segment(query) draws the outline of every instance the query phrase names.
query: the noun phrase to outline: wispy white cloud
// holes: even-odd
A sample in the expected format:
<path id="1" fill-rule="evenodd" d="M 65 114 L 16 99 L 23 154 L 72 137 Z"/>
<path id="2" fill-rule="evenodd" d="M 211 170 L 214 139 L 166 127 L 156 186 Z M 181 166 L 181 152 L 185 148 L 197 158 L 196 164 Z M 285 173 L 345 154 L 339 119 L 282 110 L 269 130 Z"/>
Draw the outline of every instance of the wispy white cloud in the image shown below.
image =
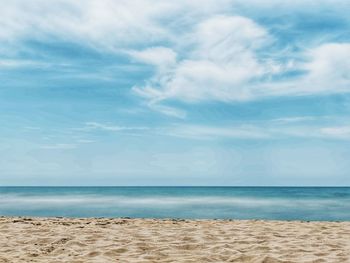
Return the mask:
<path id="1" fill-rule="evenodd" d="M 266 139 L 270 137 L 269 133 L 260 128 L 256 127 L 252 125 L 244 125 L 228 127 L 213 126 L 203 125 L 175 125 L 175 126 L 163 129 L 161 129 L 161 133 L 171 136 L 186 138 L 195 139 L 205 140 L 220 139 Z"/>
<path id="2" fill-rule="evenodd" d="M 153 65 L 157 66 L 161 68 L 165 67 L 169 67 L 175 64 L 176 62 L 176 57 L 177 55 L 172 49 L 164 47 L 152 47 L 141 51 L 135 50 L 128 51 L 128 54 L 136 60 L 144 63 Z"/>
<path id="3" fill-rule="evenodd" d="M 307 46 L 297 54 L 293 54 L 294 60 L 284 59 L 287 47 L 277 45 L 273 51 L 269 49 L 276 39 L 274 32 L 250 18 L 238 14 L 237 10 L 247 5 L 272 10 L 278 6 L 285 11 L 291 8 L 295 11 L 315 5 L 310 1 L 295 1 L 282 4 L 278 1 L 204 0 L 167 2 L 155 0 L 79 0 L 75 1 L 58 0 L 53 3 L 42 0 L 31 2 L 20 0 L 13 0 L 2 5 L 0 12 L 0 43 L 4 46 L 9 43 L 13 47 L 25 40 L 47 40 L 57 39 L 95 48 L 100 51 L 129 55 L 135 62 L 149 64 L 155 66 L 155 74 L 133 88 L 136 94 L 146 99 L 146 105 L 152 109 L 168 115 L 183 118 L 187 115 L 184 110 L 171 107 L 165 103 L 169 100 L 178 100 L 190 103 L 207 101 L 233 102 L 254 100 L 279 96 L 292 96 L 349 92 L 350 52 L 350 43 L 344 42 L 340 43 L 316 41 L 314 45 Z M 14 67 L 28 65 L 33 62 L 7 59 L 1 59 L 0 67 Z M 295 71 L 304 73 L 293 77 L 279 78 Z M 323 0 L 320 5 L 334 7 L 333 1 Z M 81 78 L 96 76 L 90 73 L 80 75 Z M 338 1 L 340 6 L 346 6 L 347 1 Z"/>
<path id="4" fill-rule="evenodd" d="M 43 145 L 42 145 L 38 148 L 49 150 L 68 150 L 77 148 L 77 145 L 75 144 L 70 144 L 66 143 L 62 144 L 58 143 L 59 144 Z"/>
<path id="5" fill-rule="evenodd" d="M 305 52 L 304 55 L 305 62 L 299 64 L 295 69 L 306 71 L 302 76 L 284 81 L 268 83 L 262 83 L 261 88 L 265 89 L 261 93 L 262 96 L 294 96 L 318 94 L 332 94 L 337 93 L 350 92 L 350 43 L 327 43 L 316 47 Z"/>
<path id="6" fill-rule="evenodd" d="M 147 104 L 150 109 L 160 112 L 163 114 L 181 119 L 185 119 L 187 115 L 186 111 L 181 109 L 164 105 L 158 103 L 153 101 L 151 101 Z"/>
<path id="7" fill-rule="evenodd" d="M 188 43 L 192 48 L 188 55 L 178 62 L 175 66 L 171 64 L 166 72 L 164 69 L 166 65 L 163 66 L 161 71 L 148 82 L 146 86 L 140 87 L 135 87 L 134 90 L 139 94 L 157 101 L 174 98 L 187 101 L 210 100 L 219 100 L 223 101 L 238 100 L 244 100 L 253 95 L 242 85 L 254 78 L 262 76 L 268 68 L 260 64 L 254 52 L 254 50 L 262 45 L 267 39 L 267 32 L 261 27 L 248 18 L 237 16 L 215 16 L 204 21 L 195 26 L 194 30 L 191 37 L 187 39 Z"/>
<path id="8" fill-rule="evenodd" d="M 7 69 L 17 68 L 26 67 L 32 67 L 30 68 L 37 67 L 49 67 L 50 65 L 49 63 L 32 60 L 18 59 L 0 59 L 0 68 Z"/>
<path id="9" fill-rule="evenodd" d="M 86 122 L 84 127 L 80 128 L 76 128 L 79 130 L 99 130 L 116 132 L 119 131 L 135 131 L 139 130 L 140 131 L 149 129 L 148 127 L 144 127 L 120 126 L 106 124 L 102 123 L 94 122 Z"/>
<path id="10" fill-rule="evenodd" d="M 79 0 L 75 1 L 65 0 L 58 0 L 50 3 L 44 0 L 39 0 L 32 2 L 20 0 L 3 3 L 0 12 L 0 41 L 15 41 L 28 38 L 32 39 L 58 37 L 70 41 L 82 43 L 96 47 L 110 50 L 139 43 L 145 44 L 175 37 L 168 30 L 169 17 L 174 18 L 180 14 L 183 18 L 192 16 L 194 20 L 206 14 L 225 10 L 231 1 L 225 0 L 181 1 L 171 2 L 144 0 Z"/>
<path id="11" fill-rule="evenodd" d="M 77 143 L 86 144 L 97 142 L 95 140 L 85 139 L 79 139 L 78 138 Z"/>
<path id="12" fill-rule="evenodd" d="M 204 125 L 199 125 L 191 124 L 193 125 L 180 124 L 165 128 L 158 129 L 158 132 L 164 135 L 191 139 L 204 140 L 214 140 L 221 139 L 225 140 L 229 139 L 260 140 L 272 140 L 298 138 L 308 138 L 338 140 L 350 140 L 350 126 L 335 126 L 329 127 L 324 125 L 320 125 L 285 123 L 277 124 L 273 122 L 255 122 L 257 123 L 230 125 L 222 126 Z"/>
<path id="13" fill-rule="evenodd" d="M 303 122 L 316 120 L 317 118 L 313 116 L 298 116 L 296 117 L 289 117 L 279 118 L 271 120 L 272 122 L 285 123 L 290 123 Z"/>
<path id="14" fill-rule="evenodd" d="M 349 139 L 350 141 L 350 126 L 337 126 L 335 127 L 326 127 L 321 129 L 321 133 L 329 137 L 343 139 Z"/>
<path id="15" fill-rule="evenodd" d="M 141 9 L 136 9 L 136 1 L 115 1 L 107 0 L 97 1 L 93 0 L 83 1 L 73 1 L 61 0 L 50 3 L 41 0 L 29 3 L 30 2 L 18 0 L 3 5 L 1 10 L 1 28 L 0 37 L 11 40 L 30 37 L 43 37 L 54 36 L 68 39 L 71 41 L 84 41 L 90 45 L 107 47 L 113 49 L 116 44 L 116 39 L 119 39 L 118 44 L 124 44 L 129 42 L 147 38 L 151 39 L 158 36 L 162 36 L 166 33 L 150 19 L 158 13 L 144 2 L 140 4 Z"/>
<path id="16" fill-rule="evenodd" d="M 338 140 L 350 140 L 350 127 L 344 119 L 340 119 L 333 121 L 333 125 L 324 122 L 330 116 L 295 116 L 283 118 L 262 120 L 242 121 L 231 124 L 198 124 L 191 122 L 184 122 L 175 124 L 157 125 L 152 127 L 138 126 L 120 126 L 110 123 L 87 122 L 82 128 L 76 128 L 73 130 L 89 132 L 94 131 L 131 133 L 129 135 L 140 134 L 159 135 L 199 140 L 267 140 L 273 140 L 297 138 L 308 138 Z M 89 143 L 94 141 L 86 140 L 81 140 L 76 143 Z"/>
<path id="17" fill-rule="evenodd" d="M 320 46 L 310 51 L 311 60 L 305 65 L 305 69 L 309 72 L 306 76 L 304 82 L 305 82 L 306 92 L 324 91 L 330 93 L 339 91 L 350 92 L 350 43 L 328 43 Z"/>
<path id="18" fill-rule="evenodd" d="M 170 68 L 168 72 L 163 72 L 150 80 L 146 86 L 133 88 L 136 92 L 142 96 L 158 101 L 169 99 L 178 99 L 191 102 L 206 100 L 231 101 L 243 101 L 275 96 L 294 96 L 316 94 L 329 94 L 350 91 L 350 44 L 328 43 L 305 52 L 304 57 L 307 61 L 299 64 L 293 68 L 287 65 L 279 65 L 270 61 L 266 64 L 259 61 L 253 49 L 238 45 L 236 40 L 230 44 L 231 49 L 236 49 L 237 54 L 229 54 L 229 47 L 224 47 L 216 52 L 217 47 L 209 48 L 205 51 L 201 49 L 193 52 L 206 53 L 207 57 L 196 60 L 184 60 L 179 62 L 175 68 Z M 291 69 L 304 71 L 306 73 L 298 77 L 280 81 L 266 81 L 270 75 L 285 73 Z M 220 54 L 227 55 L 220 61 Z M 214 54 L 211 59 L 210 53 Z"/>

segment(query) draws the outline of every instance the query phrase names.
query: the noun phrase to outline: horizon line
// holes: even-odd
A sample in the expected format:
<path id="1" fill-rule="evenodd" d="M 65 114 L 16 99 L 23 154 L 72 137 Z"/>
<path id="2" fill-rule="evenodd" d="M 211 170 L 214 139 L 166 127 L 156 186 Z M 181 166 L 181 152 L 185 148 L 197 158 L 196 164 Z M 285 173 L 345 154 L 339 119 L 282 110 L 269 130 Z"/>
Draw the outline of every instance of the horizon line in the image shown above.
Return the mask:
<path id="1" fill-rule="evenodd" d="M 0 188 L 9 187 L 38 187 L 36 188 L 42 187 L 61 188 L 65 187 L 67 188 L 71 187 L 72 188 L 76 187 L 87 188 L 97 187 L 106 188 L 118 188 L 116 187 L 125 188 L 129 187 L 142 188 L 153 188 L 157 187 L 162 188 L 191 188 L 266 188 L 270 187 L 281 188 L 350 188 L 350 185 L 340 186 L 342 185 L 240 185 L 231 185 L 227 186 L 219 185 L 0 185 Z"/>

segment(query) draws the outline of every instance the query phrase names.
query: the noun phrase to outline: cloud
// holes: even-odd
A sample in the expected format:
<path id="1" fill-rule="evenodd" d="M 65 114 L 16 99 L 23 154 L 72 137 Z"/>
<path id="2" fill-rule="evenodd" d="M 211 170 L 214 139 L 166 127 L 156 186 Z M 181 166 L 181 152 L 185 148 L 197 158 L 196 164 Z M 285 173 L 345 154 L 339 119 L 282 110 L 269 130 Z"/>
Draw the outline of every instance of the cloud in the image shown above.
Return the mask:
<path id="1" fill-rule="evenodd" d="M 187 115 L 186 111 L 182 110 L 178 108 L 162 105 L 158 103 L 153 103 L 152 100 L 149 104 L 148 102 L 148 107 L 153 110 L 160 112 L 163 114 L 181 119 L 185 119 Z"/>
<path id="2" fill-rule="evenodd" d="M 145 99 L 149 108 L 168 115 L 183 118 L 187 115 L 185 111 L 168 105 L 168 101 L 176 100 L 187 103 L 196 103 L 209 101 L 232 102 L 248 101 L 280 96 L 314 95 L 349 92 L 350 52 L 350 43 L 343 41 L 328 43 L 318 39 L 298 49 L 294 46 L 293 27 L 288 25 L 286 31 L 292 34 L 284 39 L 269 27 L 269 23 L 257 15 L 260 9 L 269 14 L 278 10 L 285 12 L 293 9 L 293 14 L 302 14 L 306 7 L 314 6 L 312 1 L 298 1 L 282 4 L 277 1 L 203 0 L 166 2 L 158 0 L 78 0 L 74 1 L 58 0 L 52 3 L 42 0 L 31 2 L 20 0 L 14 0 L 2 5 L 0 12 L 0 32 L 1 54 L 7 54 L 2 47 L 9 46 L 17 52 L 28 41 L 50 42 L 57 41 L 68 42 L 97 49 L 99 52 L 128 55 L 134 62 L 153 65 L 156 73 L 133 87 L 134 92 Z M 317 6 L 318 20 L 322 15 L 322 8 L 327 7 L 338 10 L 341 18 L 347 19 L 339 8 L 332 1 L 324 0 Z M 34 66 L 25 61 L 6 59 L 0 59 L 0 67 Z M 339 6 L 346 7 L 346 1 L 339 1 Z M 92 72 L 81 76 L 93 76 Z M 301 35 L 299 43 L 306 37 Z"/>
<path id="3" fill-rule="evenodd" d="M 142 130 L 146 130 L 150 128 L 146 127 L 133 127 L 121 126 L 111 125 L 95 122 L 87 122 L 86 124 L 85 122 L 85 127 L 79 129 L 82 130 L 93 130 L 112 131 L 129 131 Z"/>
<path id="4" fill-rule="evenodd" d="M 54 36 L 72 41 L 84 42 L 94 46 L 102 46 L 105 48 L 115 48 L 117 38 L 119 45 L 135 41 L 164 36 L 165 32 L 157 24 L 153 23 L 152 17 L 157 14 L 157 10 L 152 9 L 150 5 L 147 5 L 147 1 L 141 1 L 138 9 L 136 9 L 136 1 L 117 1 L 107 0 L 95 1 L 97 0 L 77 1 L 59 0 L 54 3 L 48 3 L 47 1 L 39 0 L 34 3 L 30 3 L 26 1 L 16 0 L 2 6 L 1 17 L 1 28 L 5 28 L 0 31 L 0 37 L 11 40 L 21 38 L 38 38 Z"/>
<path id="5" fill-rule="evenodd" d="M 215 16 L 202 22 L 197 25 L 191 37 L 187 39 L 188 43 L 192 48 L 185 57 L 174 65 L 163 65 L 162 69 L 144 87 L 134 87 L 134 91 L 143 96 L 150 98 L 155 101 L 159 101 L 167 99 L 178 99 L 191 102 L 205 100 L 218 100 L 223 101 L 240 100 L 244 100 L 252 96 L 247 89 L 242 88 L 243 84 L 263 75 L 268 69 L 259 62 L 254 52 L 257 48 L 261 47 L 266 40 L 268 35 L 266 31 L 251 20 L 240 16 Z"/>
<path id="6" fill-rule="evenodd" d="M 305 62 L 299 64 L 295 69 L 304 71 L 304 74 L 296 78 L 290 79 L 283 81 L 268 83 L 264 83 L 260 86 L 265 90 L 260 94 L 263 96 L 289 96 L 333 94 L 338 93 L 350 92 L 350 43 L 328 43 L 316 47 L 305 52 L 303 55 Z"/>
<path id="7" fill-rule="evenodd" d="M 350 139 L 350 126 L 339 126 L 337 127 L 326 127 L 321 129 L 321 133 L 325 135 L 333 138 L 344 139 Z"/>
<path id="8" fill-rule="evenodd" d="M 221 39 L 217 36 L 209 39 L 213 44 L 206 44 L 203 38 L 201 42 L 188 58 L 178 62 L 175 67 L 170 67 L 168 72 L 161 71 L 142 87 L 133 87 L 136 93 L 154 102 L 160 102 L 175 99 L 191 103 L 203 101 L 221 101 L 225 102 L 246 101 L 282 96 L 319 95 L 350 92 L 350 44 L 344 43 L 332 43 L 324 44 L 303 53 L 303 58 L 306 62 L 301 62 L 296 65 L 288 64 L 279 64 L 270 60 L 268 62 L 259 60 L 254 47 L 248 46 L 250 42 L 264 42 L 266 34 L 250 21 L 246 21 L 245 30 L 243 25 L 238 26 L 248 34 L 240 39 L 234 39 L 231 43 L 228 36 L 223 34 Z M 274 76 L 286 74 L 295 71 L 304 72 L 296 77 L 275 80 Z M 233 22 L 232 18 L 227 18 Z M 245 40 L 251 38 L 249 42 Z M 202 30 L 209 32 L 211 30 Z M 238 24 L 242 23 L 243 19 Z"/>
<path id="9" fill-rule="evenodd" d="M 33 68 L 46 68 L 50 66 L 50 64 L 49 63 L 32 60 L 14 59 L 0 59 L 0 68 L 7 69 L 12 69 L 28 67 Z"/>
<path id="10" fill-rule="evenodd" d="M 54 150 L 68 150 L 77 148 L 77 145 L 75 144 L 53 144 L 51 145 L 44 145 L 40 146 L 41 149 Z"/>
<path id="11" fill-rule="evenodd" d="M 285 123 L 292 123 L 303 122 L 316 120 L 316 118 L 312 116 L 299 116 L 295 117 L 288 117 L 273 119 L 272 122 Z"/>
<path id="12" fill-rule="evenodd" d="M 163 67 L 170 67 L 170 66 L 175 64 L 176 62 L 176 55 L 177 55 L 172 49 L 163 47 L 153 47 L 141 51 L 133 50 L 128 52 L 130 56 L 134 58 L 134 59 L 143 63 L 154 65 L 162 68 Z"/>
<path id="13" fill-rule="evenodd" d="M 78 0 L 74 1 L 66 0 L 58 0 L 53 3 L 49 3 L 44 0 L 38 0 L 31 2 L 20 0 L 3 3 L 0 12 L 0 41 L 7 42 L 30 39 L 36 40 L 41 39 L 51 40 L 57 38 L 67 41 L 80 43 L 101 49 L 112 51 L 121 47 L 152 43 L 163 40 L 170 40 L 174 37 L 170 32 L 169 18 L 174 19 L 180 14 L 183 19 L 196 19 L 206 14 L 225 10 L 231 1 L 225 0 L 181 1 L 171 2 L 144 0 Z"/>
<path id="14" fill-rule="evenodd" d="M 350 140 L 350 126 L 335 126 L 329 127 L 322 124 L 316 124 L 304 123 L 306 119 L 297 118 L 291 122 L 275 122 L 275 120 L 262 122 L 253 122 L 249 124 L 225 125 L 199 125 L 193 124 L 189 125 L 183 124 L 174 125 L 170 127 L 162 128 L 157 131 L 164 135 L 190 139 L 205 140 L 237 140 L 275 140 L 297 138 L 312 138 L 326 140 Z M 301 124 L 296 123 L 301 121 Z"/>
<path id="15" fill-rule="evenodd" d="M 178 29 L 191 29 L 195 23 L 211 16 L 233 12 L 237 12 L 241 9 L 256 12 L 262 10 L 266 13 L 281 14 L 275 10 L 286 12 L 296 12 L 310 10 L 315 12 L 324 8 L 338 11 L 345 15 L 349 4 L 346 0 L 334 2 L 330 0 L 319 1 L 316 5 L 313 0 L 303 1 L 283 2 L 276 0 L 265 0 L 261 1 L 253 0 L 248 1 L 236 0 L 194 0 L 190 1 L 184 0 L 172 1 L 150 0 L 57 0 L 50 3 L 44 0 L 38 0 L 29 2 L 24 0 L 13 0 L 2 4 L 0 11 L 0 39 L 4 41 L 10 41 L 29 38 L 36 39 L 43 37 L 52 38 L 59 37 L 69 41 L 77 41 L 99 46 L 114 48 L 121 45 L 126 46 L 137 44 L 153 43 L 162 40 L 173 40 L 177 38 Z"/>
<path id="16" fill-rule="evenodd" d="M 247 101 L 280 96 L 291 96 L 327 94 L 349 92 L 350 78 L 350 43 L 327 43 L 306 50 L 299 54 L 298 61 L 289 60 L 282 62 L 283 58 L 271 51 L 269 55 L 265 57 L 261 55 L 262 50 L 266 50 L 274 37 L 269 34 L 267 30 L 250 19 L 239 16 L 227 16 L 219 15 L 200 22 L 193 30 L 190 37 L 186 36 L 180 39 L 185 39 L 189 50 L 185 53 L 181 50 L 176 56 L 180 58 L 175 62 L 175 51 L 165 47 L 159 48 L 157 62 L 150 61 L 150 64 L 156 64 L 159 69 L 143 86 L 136 86 L 132 89 L 139 95 L 151 101 L 152 105 L 164 103 L 169 100 L 178 100 L 190 103 L 195 103 L 205 101 L 215 101 L 228 102 Z M 155 55 L 147 50 L 141 55 Z M 301 72 L 295 76 L 288 77 L 292 72 Z"/>
<path id="17" fill-rule="evenodd" d="M 309 72 L 304 81 L 306 82 L 308 88 L 307 92 L 322 91 L 334 92 L 339 91 L 350 92 L 350 43 L 328 43 L 320 46 L 310 51 L 311 61 L 305 65 L 305 69 Z"/>
<path id="18" fill-rule="evenodd" d="M 270 137 L 270 135 L 262 129 L 259 128 L 252 125 L 246 125 L 227 127 L 214 126 L 192 125 L 177 125 L 170 128 L 163 129 L 162 132 L 167 135 L 172 136 L 184 138 L 197 139 L 203 140 L 228 139 L 266 139 Z"/>

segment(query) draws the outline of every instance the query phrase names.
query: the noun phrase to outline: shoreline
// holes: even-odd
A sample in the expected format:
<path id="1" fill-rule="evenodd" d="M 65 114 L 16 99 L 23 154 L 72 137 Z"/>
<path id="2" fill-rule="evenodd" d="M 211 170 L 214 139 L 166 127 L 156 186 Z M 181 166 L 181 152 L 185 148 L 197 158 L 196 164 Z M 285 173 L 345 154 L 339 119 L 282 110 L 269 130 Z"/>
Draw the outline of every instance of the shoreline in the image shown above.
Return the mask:
<path id="1" fill-rule="evenodd" d="M 150 217 L 102 217 L 83 217 L 61 216 L 25 216 L 27 215 L 20 216 L 16 216 L 0 215 L 0 219 L 22 219 L 27 220 L 25 219 L 34 220 L 49 220 L 53 219 L 66 220 L 104 220 L 102 219 L 111 220 L 142 220 L 165 221 L 195 221 L 193 222 L 202 221 L 212 221 L 235 222 L 247 221 L 258 222 L 284 222 L 307 223 L 350 223 L 350 220 L 307 220 L 291 219 L 293 220 L 287 219 L 239 219 L 231 218 L 233 219 L 221 218 L 182 218 L 180 217 L 176 218 L 168 217 L 164 218 Z"/>
<path id="2" fill-rule="evenodd" d="M 187 219 L 94 218 L 36 217 L 0 216 L 0 263 L 11 262 L 72 262 L 76 263 L 91 262 L 249 262 L 254 263 L 261 262 L 279 262 L 283 263 L 302 262 L 308 263 L 315 262 L 350 262 L 350 221 L 291 221 L 269 220 Z"/>

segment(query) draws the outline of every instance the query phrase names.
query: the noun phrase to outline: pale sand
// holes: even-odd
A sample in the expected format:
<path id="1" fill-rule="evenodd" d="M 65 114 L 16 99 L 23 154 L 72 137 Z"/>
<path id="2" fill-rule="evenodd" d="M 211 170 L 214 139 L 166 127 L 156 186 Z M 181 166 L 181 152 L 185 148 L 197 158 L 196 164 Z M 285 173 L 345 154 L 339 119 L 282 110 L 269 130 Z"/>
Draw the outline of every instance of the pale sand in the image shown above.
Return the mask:
<path id="1" fill-rule="evenodd" d="M 350 262 L 350 222 L 317 222 L 259 221 L 183 220 L 121 219 L 102 219 L 16 218 L 0 217 L 0 262 L 43 262 L 47 263 L 62 262 L 78 263 L 95 262 L 243 262 L 299 262 Z"/>

